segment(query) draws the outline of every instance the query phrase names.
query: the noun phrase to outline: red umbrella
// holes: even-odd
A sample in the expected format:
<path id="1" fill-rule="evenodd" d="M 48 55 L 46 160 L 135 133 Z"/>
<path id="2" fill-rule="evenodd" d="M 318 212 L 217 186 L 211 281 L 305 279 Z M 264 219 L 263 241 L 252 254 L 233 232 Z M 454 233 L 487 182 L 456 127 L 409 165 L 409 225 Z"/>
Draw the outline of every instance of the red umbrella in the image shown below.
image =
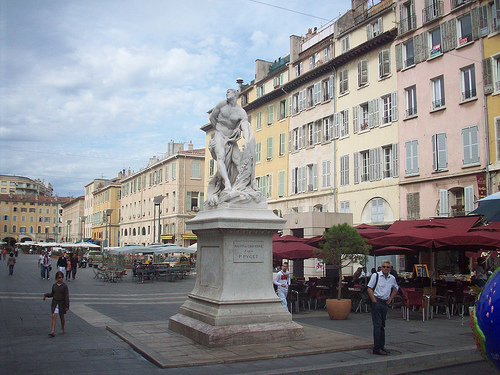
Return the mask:
<path id="1" fill-rule="evenodd" d="M 314 257 L 313 253 L 316 248 L 306 243 L 307 239 L 294 237 L 289 235 L 280 237 L 279 235 L 273 235 L 273 258 L 278 260 L 287 259 L 305 259 Z"/>
<path id="2" fill-rule="evenodd" d="M 480 226 L 472 228 L 467 232 L 459 235 L 449 236 L 436 240 L 436 247 L 443 247 L 455 249 L 462 249 L 471 251 L 490 250 L 495 250 L 500 249 L 500 222 L 495 222 L 485 226 Z"/>
<path id="3" fill-rule="evenodd" d="M 393 232 L 377 226 L 365 224 L 361 224 L 359 225 L 354 227 L 363 238 L 368 239 L 377 238 L 379 237 L 388 235 L 393 233 Z"/>
<path id="4" fill-rule="evenodd" d="M 398 246 L 388 246 L 373 251 L 373 255 L 377 256 L 386 255 L 418 255 L 419 252 L 415 250 L 406 247 Z"/>

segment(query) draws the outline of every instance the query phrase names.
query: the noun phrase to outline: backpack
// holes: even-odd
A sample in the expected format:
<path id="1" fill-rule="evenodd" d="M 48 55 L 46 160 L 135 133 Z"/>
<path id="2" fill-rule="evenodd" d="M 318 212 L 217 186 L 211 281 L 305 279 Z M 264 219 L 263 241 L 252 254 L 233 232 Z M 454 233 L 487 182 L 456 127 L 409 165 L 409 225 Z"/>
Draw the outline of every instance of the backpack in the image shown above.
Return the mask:
<path id="1" fill-rule="evenodd" d="M 370 299 L 370 295 L 369 297 L 367 290 L 368 290 L 368 283 L 362 287 L 360 292 L 361 296 L 362 299 L 365 300 L 365 301 Z M 378 283 L 379 275 L 377 271 L 376 276 L 376 282 L 373 288 L 373 290 L 375 289 Z"/>

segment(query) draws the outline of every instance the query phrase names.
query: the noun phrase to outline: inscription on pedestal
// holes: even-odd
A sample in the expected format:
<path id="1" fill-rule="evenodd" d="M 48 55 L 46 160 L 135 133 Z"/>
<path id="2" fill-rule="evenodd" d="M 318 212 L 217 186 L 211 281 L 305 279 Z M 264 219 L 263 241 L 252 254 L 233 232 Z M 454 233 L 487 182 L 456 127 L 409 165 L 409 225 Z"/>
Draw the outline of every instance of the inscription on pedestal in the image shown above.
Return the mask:
<path id="1" fill-rule="evenodd" d="M 233 246 L 234 251 L 233 254 L 233 261 L 236 263 L 263 263 L 263 241 L 234 241 Z"/>

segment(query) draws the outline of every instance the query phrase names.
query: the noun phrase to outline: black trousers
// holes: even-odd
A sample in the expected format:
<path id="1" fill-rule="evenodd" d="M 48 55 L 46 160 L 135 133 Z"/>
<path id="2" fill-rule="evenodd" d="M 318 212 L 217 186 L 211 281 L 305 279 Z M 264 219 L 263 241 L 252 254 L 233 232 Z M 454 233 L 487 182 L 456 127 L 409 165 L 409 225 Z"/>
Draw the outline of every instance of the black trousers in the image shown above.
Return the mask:
<path id="1" fill-rule="evenodd" d="M 371 311 L 372 315 L 373 331 L 374 344 L 373 351 L 384 349 L 385 345 L 385 323 L 388 310 L 388 306 L 387 303 L 381 300 L 377 299 L 377 303 L 372 303 L 372 307 Z"/>

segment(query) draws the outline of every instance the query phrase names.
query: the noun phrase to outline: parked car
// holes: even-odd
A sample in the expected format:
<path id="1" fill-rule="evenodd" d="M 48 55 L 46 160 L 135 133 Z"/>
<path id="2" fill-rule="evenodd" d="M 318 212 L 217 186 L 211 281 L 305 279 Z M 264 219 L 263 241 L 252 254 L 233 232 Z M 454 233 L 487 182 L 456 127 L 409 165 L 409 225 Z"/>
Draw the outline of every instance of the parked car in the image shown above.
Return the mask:
<path id="1" fill-rule="evenodd" d="M 84 256 L 89 264 L 89 265 L 95 262 L 100 262 L 103 260 L 103 256 L 101 252 L 99 251 L 93 250 L 89 250 Z"/>
<path id="2" fill-rule="evenodd" d="M 167 263 L 170 265 L 169 266 L 173 267 L 181 265 L 190 266 L 191 264 L 190 260 L 187 256 L 180 254 L 176 254 L 168 256 L 167 256 L 163 262 L 163 263 Z"/>

